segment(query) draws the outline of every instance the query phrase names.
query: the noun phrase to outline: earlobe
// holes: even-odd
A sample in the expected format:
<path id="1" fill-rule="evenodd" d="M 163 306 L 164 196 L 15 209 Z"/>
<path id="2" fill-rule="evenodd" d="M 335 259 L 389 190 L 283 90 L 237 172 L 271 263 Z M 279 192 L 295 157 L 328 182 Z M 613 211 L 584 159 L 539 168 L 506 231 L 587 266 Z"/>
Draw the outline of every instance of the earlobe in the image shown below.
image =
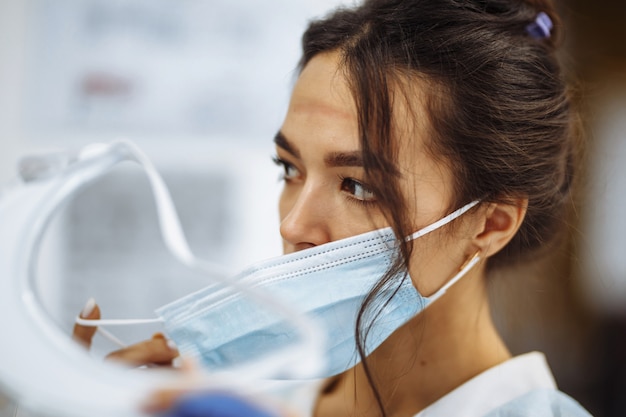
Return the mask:
<path id="1" fill-rule="evenodd" d="M 490 203 L 487 208 L 482 219 L 482 226 L 475 238 L 475 244 L 480 248 L 483 257 L 488 257 L 493 255 L 498 252 L 514 237 L 522 223 L 526 213 L 528 200 L 526 199 L 518 199 L 508 204 L 500 203 Z"/>

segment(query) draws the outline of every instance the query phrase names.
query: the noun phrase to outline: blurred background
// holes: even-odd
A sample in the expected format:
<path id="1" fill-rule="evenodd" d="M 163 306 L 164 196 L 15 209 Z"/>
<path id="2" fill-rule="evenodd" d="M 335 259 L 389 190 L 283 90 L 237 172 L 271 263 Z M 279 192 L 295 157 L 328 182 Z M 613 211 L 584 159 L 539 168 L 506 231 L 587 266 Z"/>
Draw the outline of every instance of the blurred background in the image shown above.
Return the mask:
<path id="1" fill-rule="evenodd" d="M 70 148 L 125 136 L 137 142 L 153 158 L 171 189 L 195 252 L 235 270 L 255 260 L 281 253 L 275 202 L 278 191 L 278 170 L 271 164 L 272 139 L 284 116 L 299 54 L 299 38 L 308 20 L 343 2 L 336 0 L 132 0 L 0 0 L 0 193 L 9 192 L 15 178 L 15 162 L 20 155 Z M 560 0 L 559 6 L 567 28 L 561 57 L 576 88 L 576 101 L 581 113 L 581 179 L 569 219 L 570 231 L 553 253 L 532 263 L 492 278 L 495 317 L 514 354 L 538 349 L 546 353 L 560 387 L 579 401 L 596 416 L 626 416 L 626 163 L 626 1 Z M 44 243 L 39 266 L 40 298 L 58 325 L 69 333 L 72 320 L 88 298 L 94 296 L 108 318 L 152 317 L 152 309 L 203 285 L 203 279 L 180 268 L 167 254 L 160 241 L 148 185 L 142 173 L 130 166 L 119 168 L 79 194 L 57 216 Z M 128 343 L 149 336 L 152 329 L 129 329 L 117 335 Z M 0 392 L 0 417 L 14 416 L 15 402 Z M 106 341 L 98 340 L 95 356 L 112 348 Z"/>
<path id="2" fill-rule="evenodd" d="M 552 367 L 559 387 L 582 403 L 595 416 L 626 416 L 626 217 L 624 213 L 626 200 L 626 1 L 561 0 L 556 2 L 563 18 L 566 29 L 561 59 L 575 87 L 575 100 L 578 106 L 581 127 L 579 173 L 573 208 L 567 220 L 570 225 L 569 232 L 553 253 L 519 269 L 511 274 L 506 272 L 492 280 L 496 319 L 514 353 L 537 349 L 545 352 Z"/>

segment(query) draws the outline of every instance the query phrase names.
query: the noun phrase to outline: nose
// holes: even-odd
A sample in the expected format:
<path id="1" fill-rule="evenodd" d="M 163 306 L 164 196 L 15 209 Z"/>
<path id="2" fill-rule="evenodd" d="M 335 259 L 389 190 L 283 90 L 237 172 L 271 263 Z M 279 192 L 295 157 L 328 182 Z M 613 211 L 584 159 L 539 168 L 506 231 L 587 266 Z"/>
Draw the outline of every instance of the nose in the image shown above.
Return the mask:
<path id="1" fill-rule="evenodd" d="M 284 190 L 280 203 L 281 220 L 280 231 L 286 253 L 305 249 L 331 241 L 329 222 L 329 214 L 332 210 L 325 202 L 320 193 L 310 187 L 304 186 L 297 190 Z"/>

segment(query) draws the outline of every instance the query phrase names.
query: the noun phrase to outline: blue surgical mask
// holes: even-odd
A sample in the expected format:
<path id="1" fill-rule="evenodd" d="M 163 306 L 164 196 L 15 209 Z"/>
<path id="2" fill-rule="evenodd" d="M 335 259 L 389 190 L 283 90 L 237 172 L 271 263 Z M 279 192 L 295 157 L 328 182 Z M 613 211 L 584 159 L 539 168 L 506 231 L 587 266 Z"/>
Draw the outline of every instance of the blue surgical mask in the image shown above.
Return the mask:
<path id="1" fill-rule="evenodd" d="M 134 147 L 126 143 L 127 151 L 145 169 L 154 192 L 164 239 L 168 248 L 181 262 L 214 278 L 216 283 L 155 310 L 159 319 L 137 320 L 77 320 L 80 324 L 93 326 L 135 324 L 162 321 L 168 336 L 176 343 L 181 355 L 193 358 L 211 371 L 229 371 L 253 364 L 257 375 L 274 378 L 328 377 L 343 372 L 358 363 L 355 335 L 357 315 L 366 296 L 399 256 L 399 244 L 391 228 L 377 230 L 256 263 L 230 278 L 219 277 L 214 267 L 195 257 L 189 249 L 167 189 L 149 160 Z M 384 300 L 389 299 L 373 322 L 367 337 L 366 354 L 372 353 L 393 332 L 427 307 L 470 270 L 479 260 L 476 256 L 432 296 L 426 297 L 418 293 L 407 273 L 398 273 L 399 287 L 385 289 L 380 295 Z M 458 218 L 479 202 L 472 202 L 406 238 L 412 240 L 423 236 Z M 296 359 L 289 361 L 282 360 L 289 355 Z"/>
<path id="2" fill-rule="evenodd" d="M 356 365 L 359 360 L 355 340 L 355 326 L 358 312 L 368 293 L 388 270 L 398 255 L 398 242 L 390 227 L 351 237 L 254 264 L 235 276 L 233 280 L 248 287 L 260 288 L 285 303 L 290 303 L 301 313 L 312 319 L 323 329 L 326 344 L 324 348 L 325 364 L 315 376 L 326 377 L 338 374 Z M 219 285 L 213 285 L 158 309 L 157 313 L 164 321 L 167 334 L 175 341 L 181 353 L 196 358 L 209 369 L 221 370 L 280 349 L 285 344 L 294 343 L 299 337 L 298 331 L 284 318 L 249 300 L 245 295 Z M 371 353 L 398 328 L 414 317 L 445 292 L 447 288 L 459 279 L 477 262 L 476 257 L 442 288 L 430 297 L 420 296 L 407 273 L 400 273 L 397 277 L 400 287 L 386 288 L 380 295 L 383 300 L 389 299 L 368 332 L 366 354 Z M 471 203 L 408 238 L 415 239 L 441 227 L 464 213 L 477 203 Z"/>

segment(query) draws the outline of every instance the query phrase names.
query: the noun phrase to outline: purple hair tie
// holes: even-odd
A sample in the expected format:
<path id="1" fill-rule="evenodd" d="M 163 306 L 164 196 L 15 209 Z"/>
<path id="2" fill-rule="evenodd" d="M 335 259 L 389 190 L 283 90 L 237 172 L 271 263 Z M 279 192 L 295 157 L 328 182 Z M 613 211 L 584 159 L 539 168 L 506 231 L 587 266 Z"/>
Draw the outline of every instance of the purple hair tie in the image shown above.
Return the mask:
<path id="1" fill-rule="evenodd" d="M 538 14 L 533 22 L 526 26 L 526 30 L 529 35 L 535 39 L 545 39 L 551 37 L 551 31 L 553 27 L 553 23 L 550 17 L 544 12 L 537 13 Z"/>

